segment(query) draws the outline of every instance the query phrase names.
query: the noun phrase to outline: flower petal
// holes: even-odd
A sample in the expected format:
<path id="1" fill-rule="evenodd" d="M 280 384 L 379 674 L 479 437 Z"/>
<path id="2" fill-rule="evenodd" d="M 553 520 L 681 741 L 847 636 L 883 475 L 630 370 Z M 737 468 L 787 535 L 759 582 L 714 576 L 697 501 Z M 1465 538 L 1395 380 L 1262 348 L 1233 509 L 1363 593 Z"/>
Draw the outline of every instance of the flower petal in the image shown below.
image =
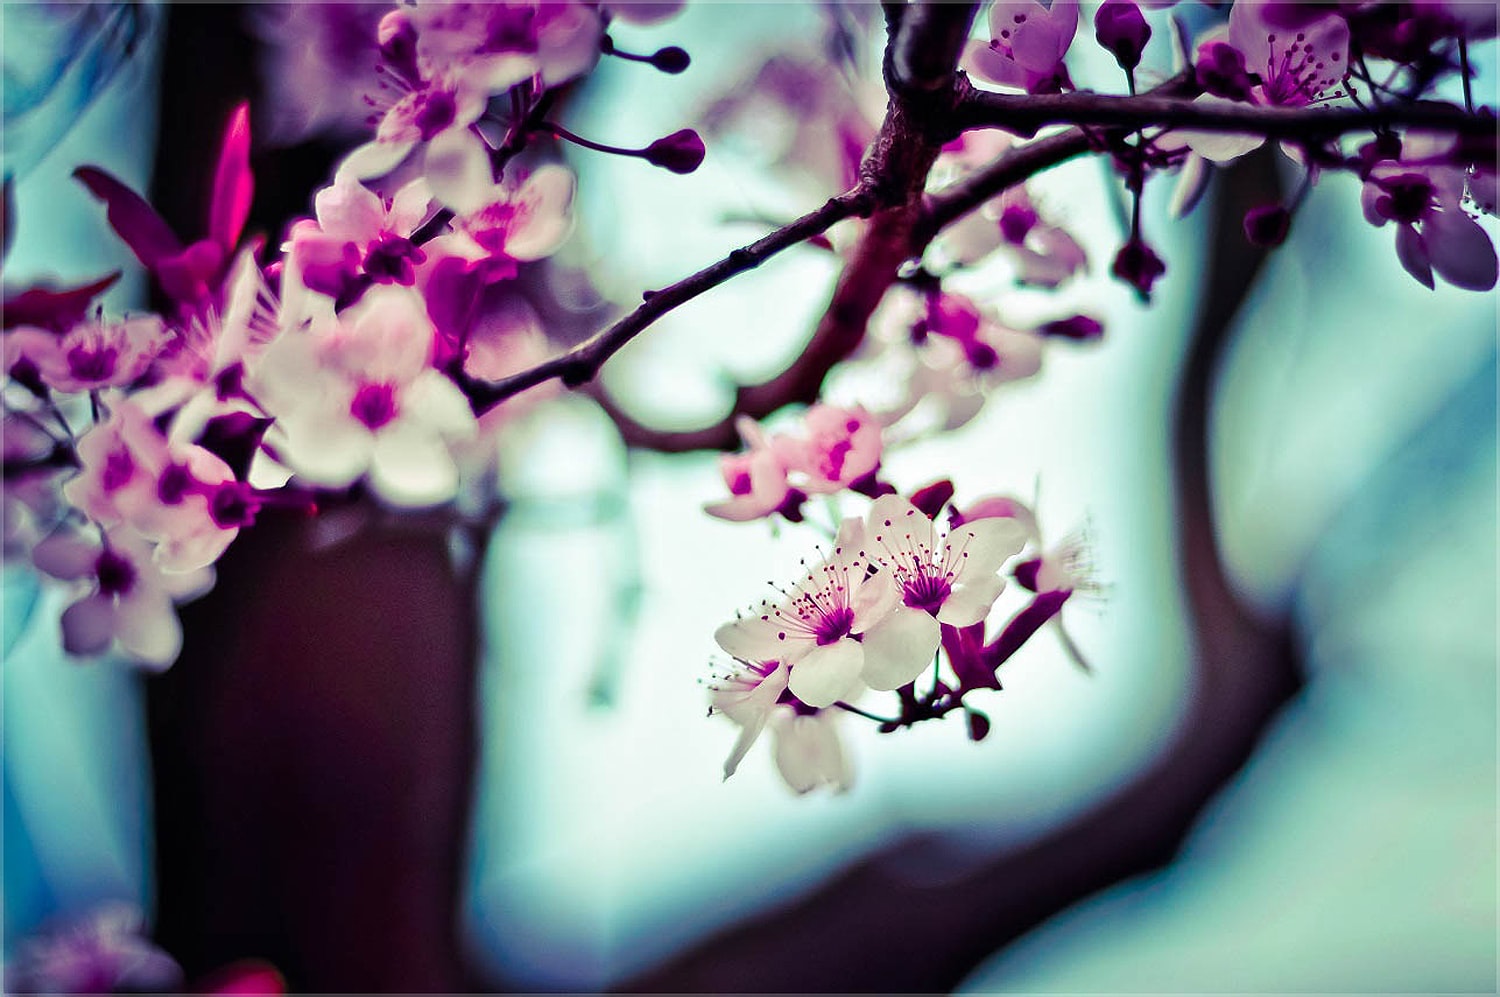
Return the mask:
<path id="1" fill-rule="evenodd" d="M 822 708 L 856 694 L 860 689 L 860 677 L 866 655 L 860 643 L 844 638 L 827 645 L 815 647 L 792 667 L 788 683 L 791 692 L 806 705 Z"/>
<path id="2" fill-rule="evenodd" d="M 476 212 L 487 205 L 495 192 L 490 160 L 482 140 L 466 128 L 453 127 L 445 130 L 432 139 L 426 150 L 423 171 L 435 197 L 460 215 Z"/>
<path id="3" fill-rule="evenodd" d="M 968 627 L 984 620 L 995 601 L 1007 584 L 1001 576 L 991 574 L 987 576 L 978 576 L 969 581 L 954 587 L 937 614 L 938 621 L 957 627 Z"/>
<path id="4" fill-rule="evenodd" d="M 139 663 L 158 669 L 165 669 L 175 661 L 181 649 L 183 637 L 180 623 L 170 601 L 165 596 L 155 592 L 146 591 L 121 600 L 116 611 L 117 635 L 123 648 Z"/>
<path id="5" fill-rule="evenodd" d="M 1024 526 L 1015 519 L 994 517 L 973 520 L 950 530 L 945 543 L 945 550 L 949 549 L 962 561 L 954 580 L 955 584 L 971 584 L 974 580 L 997 573 L 1009 558 L 1019 553 L 1025 545 L 1027 536 Z"/>
<path id="6" fill-rule="evenodd" d="M 768 615 L 744 617 L 722 625 L 715 633 L 715 640 L 724 651 L 736 658 L 753 663 L 777 660 L 791 662 L 798 660 L 807 650 L 805 642 L 789 640 L 784 628 Z"/>
<path id="7" fill-rule="evenodd" d="M 1423 237 L 1430 254 L 1432 268 L 1449 284 L 1469 290 L 1486 291 L 1495 287 L 1497 280 L 1497 255 L 1489 236 L 1481 226 L 1460 208 L 1446 206 L 1441 210 L 1430 213 L 1423 222 Z"/>
<path id="8" fill-rule="evenodd" d="M 773 753 L 778 770 L 789 786 L 800 795 L 825 784 L 831 785 L 837 791 L 847 790 L 852 783 L 852 774 L 831 716 L 797 716 L 787 711 L 778 714 L 773 727 L 774 746 Z"/>
<path id="9" fill-rule="evenodd" d="M 940 642 L 941 629 L 937 620 L 924 611 L 901 607 L 891 612 L 884 620 L 865 634 L 863 639 L 864 659 L 863 679 L 871 688 L 882 691 L 893 690 L 914 680 L 931 662 Z"/>
<path id="10" fill-rule="evenodd" d="M 61 616 L 61 625 L 64 649 L 71 655 L 91 655 L 100 653 L 108 649 L 113 639 L 116 624 L 114 603 L 110 597 L 96 594 L 73 603 Z"/>
<path id="11" fill-rule="evenodd" d="M 383 499 L 400 506 L 415 507 L 435 505 L 451 500 L 457 492 L 459 477 L 456 465 L 448 448 L 437 435 L 412 422 L 403 420 L 386 428 L 376 436 L 371 454 L 369 482 Z"/>

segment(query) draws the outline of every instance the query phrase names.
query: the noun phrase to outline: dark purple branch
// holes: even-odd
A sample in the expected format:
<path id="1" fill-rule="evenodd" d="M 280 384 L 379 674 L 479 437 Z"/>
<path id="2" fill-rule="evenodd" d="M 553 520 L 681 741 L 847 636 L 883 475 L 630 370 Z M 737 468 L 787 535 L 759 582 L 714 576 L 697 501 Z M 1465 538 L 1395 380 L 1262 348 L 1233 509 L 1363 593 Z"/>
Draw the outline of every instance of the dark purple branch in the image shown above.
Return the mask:
<path id="1" fill-rule="evenodd" d="M 971 90 L 962 97 L 952 119 L 960 130 L 993 126 L 1029 136 L 1041 127 L 1060 124 L 1115 127 L 1132 130 L 1150 127 L 1176 127 L 1219 132 L 1242 132 L 1282 139 L 1325 140 L 1345 133 L 1410 127 L 1472 137 L 1494 136 L 1496 128 L 1494 113 L 1471 114 L 1453 105 L 1431 102 L 1392 104 L 1373 109 L 1308 107 L 1292 109 L 1240 104 L 1202 103 L 1179 97 L 1148 94 L 1133 97 L 1080 92 L 1054 95 L 1017 95 Z"/>
<path id="2" fill-rule="evenodd" d="M 868 213 L 873 202 L 865 190 L 858 188 L 831 199 L 815 210 L 688 277 L 659 291 L 647 292 L 642 305 L 612 325 L 572 349 L 511 377 L 492 382 L 465 379 L 461 384 L 475 412 L 481 414 L 522 391 L 555 378 L 574 388 L 592 379 L 606 360 L 653 322 L 671 310 L 739 274 L 755 268 L 774 255 L 823 232 L 840 220 Z"/>

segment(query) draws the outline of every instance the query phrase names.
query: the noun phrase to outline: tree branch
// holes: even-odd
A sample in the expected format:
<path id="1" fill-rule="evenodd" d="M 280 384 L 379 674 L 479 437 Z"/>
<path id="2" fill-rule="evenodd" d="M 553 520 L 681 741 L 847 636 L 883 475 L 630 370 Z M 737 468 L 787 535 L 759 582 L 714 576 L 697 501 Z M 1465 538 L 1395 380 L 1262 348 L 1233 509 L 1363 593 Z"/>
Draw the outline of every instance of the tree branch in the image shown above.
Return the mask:
<path id="1" fill-rule="evenodd" d="M 1060 124 L 1105 126 L 1133 130 L 1156 126 L 1186 128 L 1204 131 L 1246 133 L 1281 139 L 1323 140 L 1351 132 L 1407 127 L 1442 131 L 1465 137 L 1494 137 L 1497 122 L 1492 113 L 1471 114 L 1447 103 L 1423 102 L 1368 109 L 1311 107 L 1296 109 L 1225 103 L 1206 103 L 1155 93 L 1135 97 L 1082 92 L 1053 95 L 1014 95 L 969 89 L 960 101 L 952 118 L 959 131 L 994 126 L 1028 137 L 1044 126 Z"/>
<path id="2" fill-rule="evenodd" d="M 643 304 L 617 322 L 566 352 L 509 377 L 491 382 L 460 376 L 458 380 L 476 414 L 483 414 L 502 402 L 527 389 L 555 378 L 574 388 L 592 379 L 606 360 L 662 315 L 737 275 L 754 268 L 781 251 L 821 233 L 842 219 L 869 214 L 873 201 L 871 195 L 861 186 L 827 201 L 824 205 L 690 276 L 659 291 L 646 291 Z"/>

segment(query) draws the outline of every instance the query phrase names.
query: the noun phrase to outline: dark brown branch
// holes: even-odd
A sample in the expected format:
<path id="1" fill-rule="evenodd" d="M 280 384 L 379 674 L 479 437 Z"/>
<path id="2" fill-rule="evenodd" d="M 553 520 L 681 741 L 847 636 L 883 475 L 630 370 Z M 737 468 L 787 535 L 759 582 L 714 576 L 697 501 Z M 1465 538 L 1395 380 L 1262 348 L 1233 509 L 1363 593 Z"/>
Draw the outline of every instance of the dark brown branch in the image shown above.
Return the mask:
<path id="1" fill-rule="evenodd" d="M 1311 107 L 1294 109 L 1223 103 L 1201 103 L 1184 98 L 1149 94 L 1134 97 L 1091 93 L 1048 95 L 1018 95 L 969 90 L 959 103 L 952 120 L 960 130 L 994 126 L 1028 136 L 1041 127 L 1060 124 L 1115 127 L 1131 130 L 1153 127 L 1189 128 L 1202 131 L 1247 133 L 1280 139 L 1325 140 L 1346 133 L 1411 127 L 1470 137 L 1494 136 L 1497 122 L 1492 113 L 1471 114 L 1453 105 L 1430 102 L 1388 105 L 1372 109 Z"/>
<path id="2" fill-rule="evenodd" d="M 478 415 L 525 390 L 555 378 L 574 388 L 592 379 L 606 360 L 653 322 L 671 310 L 739 274 L 755 268 L 774 255 L 823 232 L 841 219 L 868 214 L 873 199 L 862 187 L 829 200 L 815 210 L 747 246 L 737 249 L 721 260 L 660 291 L 646 293 L 643 304 L 607 328 L 572 349 L 511 377 L 491 382 L 467 379 L 460 383 Z"/>

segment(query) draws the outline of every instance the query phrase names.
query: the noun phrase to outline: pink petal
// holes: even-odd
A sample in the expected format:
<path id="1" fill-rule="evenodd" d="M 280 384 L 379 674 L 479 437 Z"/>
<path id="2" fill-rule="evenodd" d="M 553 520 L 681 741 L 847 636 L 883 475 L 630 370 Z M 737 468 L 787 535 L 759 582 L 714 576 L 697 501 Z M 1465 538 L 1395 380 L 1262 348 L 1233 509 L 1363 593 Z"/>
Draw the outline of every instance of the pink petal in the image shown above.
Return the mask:
<path id="1" fill-rule="evenodd" d="M 1421 234 L 1411 224 L 1403 224 L 1397 227 L 1396 246 L 1398 258 L 1405 270 L 1431 290 L 1435 287 L 1429 253 Z"/>
<path id="2" fill-rule="evenodd" d="M 1460 288 L 1477 291 L 1486 291 L 1495 287 L 1497 280 L 1497 255 L 1489 236 L 1481 226 L 1459 207 L 1446 207 L 1431 213 L 1423 221 L 1423 239 L 1429 251 L 1432 268 L 1448 283 Z"/>
<path id="3" fill-rule="evenodd" d="M 62 615 L 61 622 L 64 649 L 70 654 L 83 656 L 101 653 L 109 648 L 114 636 L 115 626 L 115 608 L 111 597 L 95 594 L 72 604 Z"/>
<path id="4" fill-rule="evenodd" d="M 472 214 L 488 204 L 494 191 L 493 174 L 484 142 L 466 128 L 451 128 L 438 135 L 428 144 L 424 161 L 424 173 L 437 199 L 460 215 Z"/>

